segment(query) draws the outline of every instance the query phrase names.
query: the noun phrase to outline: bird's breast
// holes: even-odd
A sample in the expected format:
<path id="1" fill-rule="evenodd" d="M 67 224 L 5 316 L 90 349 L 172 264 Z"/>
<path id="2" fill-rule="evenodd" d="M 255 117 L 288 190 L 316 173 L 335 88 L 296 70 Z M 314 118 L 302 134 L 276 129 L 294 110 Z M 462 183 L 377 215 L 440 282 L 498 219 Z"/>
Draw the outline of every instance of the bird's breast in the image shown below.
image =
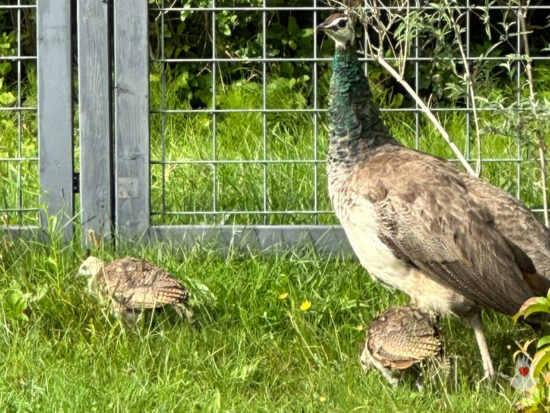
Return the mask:
<path id="1" fill-rule="evenodd" d="M 459 315 L 470 312 L 474 304 L 450 288 L 429 277 L 415 267 L 397 257 L 393 252 L 379 237 L 378 222 L 377 214 L 374 206 L 370 201 L 354 192 L 343 183 L 336 180 L 331 181 L 329 176 L 329 192 L 335 213 L 340 221 L 350 243 L 361 264 L 369 273 L 373 279 L 387 286 L 399 289 L 410 296 L 413 302 L 420 307 L 442 314 L 452 313 Z"/>

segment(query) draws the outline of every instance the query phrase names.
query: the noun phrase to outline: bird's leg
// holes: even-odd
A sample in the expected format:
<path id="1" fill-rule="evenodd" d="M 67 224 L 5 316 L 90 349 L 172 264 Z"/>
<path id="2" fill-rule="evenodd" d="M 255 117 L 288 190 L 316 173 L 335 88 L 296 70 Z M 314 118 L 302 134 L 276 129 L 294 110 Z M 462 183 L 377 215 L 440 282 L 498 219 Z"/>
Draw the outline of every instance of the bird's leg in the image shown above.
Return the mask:
<path id="1" fill-rule="evenodd" d="M 419 392 L 423 392 L 424 388 L 424 378 L 422 372 L 420 372 L 415 383 Z"/>
<path id="2" fill-rule="evenodd" d="M 186 305 L 182 303 L 180 303 L 176 305 L 175 304 L 174 308 L 179 317 L 184 318 L 182 317 L 186 317 L 189 322 L 192 323 L 194 322 L 193 317 L 193 313 L 191 309 Z"/>
<path id="3" fill-rule="evenodd" d="M 495 373 L 490 355 L 488 349 L 486 340 L 483 331 L 481 316 L 481 312 L 476 312 L 468 321 L 469 325 L 471 326 L 474 331 L 478 345 L 481 355 L 484 371 L 484 378 L 493 378 L 495 375 Z"/>

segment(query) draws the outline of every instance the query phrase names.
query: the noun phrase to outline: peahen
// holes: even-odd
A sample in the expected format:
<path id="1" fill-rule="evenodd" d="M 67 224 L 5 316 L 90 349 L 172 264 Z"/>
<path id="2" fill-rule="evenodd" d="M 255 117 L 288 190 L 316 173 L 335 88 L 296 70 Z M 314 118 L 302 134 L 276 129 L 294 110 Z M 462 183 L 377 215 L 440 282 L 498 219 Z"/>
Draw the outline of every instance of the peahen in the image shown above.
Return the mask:
<path id="1" fill-rule="evenodd" d="M 483 332 L 480 311 L 483 306 L 508 315 L 516 313 L 524 301 L 533 296 L 545 294 L 550 286 L 550 230 L 540 223 L 525 206 L 513 197 L 482 179 L 467 175 L 445 160 L 401 146 L 389 133 L 372 101 L 372 95 L 354 45 L 354 32 L 351 17 L 338 13 L 330 16 L 318 27 L 336 42 L 329 101 L 330 137 L 328 164 L 329 193 L 333 207 L 359 260 L 375 280 L 404 292 L 410 296 L 413 304 L 440 314 L 456 314 L 473 328 L 481 354 L 485 376 L 494 376 L 494 370 Z"/>

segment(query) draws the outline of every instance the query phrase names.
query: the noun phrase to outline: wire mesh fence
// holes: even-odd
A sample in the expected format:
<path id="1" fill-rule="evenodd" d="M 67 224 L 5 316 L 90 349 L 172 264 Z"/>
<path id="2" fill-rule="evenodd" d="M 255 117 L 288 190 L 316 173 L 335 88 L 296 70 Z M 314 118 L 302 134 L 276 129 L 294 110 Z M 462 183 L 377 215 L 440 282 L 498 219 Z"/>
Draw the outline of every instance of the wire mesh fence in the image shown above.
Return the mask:
<path id="1" fill-rule="evenodd" d="M 246 2 L 199 0 L 158 0 L 149 3 L 149 45 L 151 224 L 250 224 L 332 224 L 337 222 L 330 208 L 325 167 L 328 125 L 327 110 L 333 44 L 314 32 L 316 27 L 334 8 L 315 0 L 251 0 Z M 475 164 L 479 149 L 483 160 L 482 176 L 523 200 L 531 208 L 540 213 L 542 202 L 536 146 L 527 136 L 534 123 L 525 116 L 527 95 L 525 65 L 527 58 L 522 48 L 517 4 L 509 2 L 479 6 L 465 0 L 456 8 L 463 13 L 458 21 L 465 55 L 463 59 L 452 46 L 452 36 L 444 32 L 440 44 L 421 31 L 411 38 L 410 51 L 405 60 L 388 53 L 386 60 L 402 71 L 405 78 L 434 111 L 470 163 Z M 38 152 L 36 0 L 9 0 L 0 6 L 0 217 L 7 224 L 36 224 L 40 192 Z M 363 59 L 375 99 L 391 132 L 405 145 L 453 160 L 452 153 L 423 115 L 415 101 L 369 57 Z M 547 36 L 550 5 L 534 2 L 528 8 L 529 38 L 537 95 L 541 102 L 550 98 L 550 54 Z M 475 78 L 477 110 L 480 118 L 481 146 L 477 146 L 473 124 L 473 105 L 464 80 L 464 58 Z M 407 11 L 389 4 L 380 13 L 437 13 L 437 8 L 410 1 Z M 540 129 L 549 140 L 548 116 L 540 120 Z M 440 29 L 440 22 L 434 21 L 432 31 Z"/>
<path id="2" fill-rule="evenodd" d="M 37 224 L 40 188 L 38 176 L 37 99 L 36 65 L 37 61 L 36 38 L 36 0 L 9 0 L 0 5 L 0 215 L 2 224 Z"/>
<path id="3" fill-rule="evenodd" d="M 152 224 L 330 224 L 336 222 L 329 205 L 324 164 L 327 151 L 327 97 L 333 46 L 315 33 L 315 27 L 334 9 L 319 1 L 278 2 L 274 1 L 226 2 L 218 1 L 200 2 L 159 0 L 150 5 L 151 64 L 151 178 Z M 520 198 L 537 212 L 542 204 L 537 178 L 537 154 L 521 136 L 521 130 L 504 131 L 510 108 L 492 101 L 496 85 L 517 102 L 514 111 L 523 111 L 519 104 L 524 95 L 524 64 L 518 32 L 517 7 L 512 5 L 493 5 L 487 8 L 490 18 L 509 21 L 513 28 L 505 45 L 490 52 L 495 40 L 480 41 L 485 27 L 482 14 L 467 1 L 460 8 L 465 16 L 460 22 L 467 61 L 477 73 L 481 96 L 488 104 L 478 106 L 483 128 L 481 146 L 484 177 Z M 424 37 L 418 36 L 414 40 L 404 68 L 405 77 L 419 95 L 428 101 L 468 160 L 474 163 L 478 151 L 472 131 L 472 102 L 465 88 L 453 94 L 445 88 L 454 81 L 442 76 L 461 76 L 461 57 L 451 51 L 434 53 Z M 451 153 L 411 99 L 370 58 L 365 58 L 365 72 L 369 75 L 376 100 L 391 131 L 405 145 L 451 159 Z M 548 79 L 549 52 L 541 47 L 531 56 L 541 83 Z M 547 25 L 550 5 L 532 5 L 540 21 Z M 499 71 L 504 65 L 511 65 L 505 74 Z M 388 56 L 388 61 L 398 64 L 397 59 Z M 410 11 L 431 6 L 415 7 L 411 4 Z"/>

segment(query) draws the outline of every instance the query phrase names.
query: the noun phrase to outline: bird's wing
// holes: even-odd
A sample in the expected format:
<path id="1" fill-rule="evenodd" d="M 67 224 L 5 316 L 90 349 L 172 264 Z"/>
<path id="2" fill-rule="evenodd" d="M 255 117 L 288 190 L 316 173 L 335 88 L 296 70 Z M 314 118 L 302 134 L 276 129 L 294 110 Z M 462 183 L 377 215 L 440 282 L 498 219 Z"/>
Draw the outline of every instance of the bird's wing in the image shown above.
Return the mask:
<path id="1" fill-rule="evenodd" d="M 416 310 L 406 307 L 397 307 L 388 310 L 374 319 L 369 326 L 367 345 L 372 356 L 385 366 L 394 369 L 404 369 L 410 367 L 414 362 L 426 359 L 440 353 L 442 344 L 437 326 L 432 322 L 427 314 L 420 313 Z"/>
<path id="2" fill-rule="evenodd" d="M 115 300 L 122 303 L 128 308 L 154 308 L 169 304 L 187 303 L 189 295 L 187 290 L 181 283 L 165 270 L 148 261 L 130 257 L 122 259 L 113 261 L 106 269 L 110 292 Z"/>
<path id="3" fill-rule="evenodd" d="M 124 302 L 127 308 L 139 309 L 140 308 L 157 308 L 166 305 L 172 305 L 187 302 L 188 293 L 180 288 L 167 287 L 159 288 L 156 286 L 142 286 L 128 289 L 123 295 L 118 296 L 118 300 Z"/>
<path id="4" fill-rule="evenodd" d="M 483 180 L 464 174 L 464 181 L 470 194 L 478 203 L 482 203 L 487 207 L 494 218 L 495 227 L 506 237 L 515 253 L 521 269 L 525 272 L 540 274 L 545 280 L 550 280 L 550 230 L 541 223 L 525 205 L 509 194 Z M 546 294 L 545 290 L 539 294 Z"/>
<path id="5" fill-rule="evenodd" d="M 362 202 L 371 202 L 377 213 L 378 236 L 397 256 L 415 266 L 429 276 L 451 287 L 469 299 L 506 314 L 514 314 L 525 300 L 533 295 L 526 283 L 511 248 L 501 233 L 495 228 L 492 216 L 485 206 L 476 202 L 455 168 L 443 160 L 405 148 L 401 148 L 389 153 L 378 153 L 359 168 L 354 176 L 351 187 Z"/>

